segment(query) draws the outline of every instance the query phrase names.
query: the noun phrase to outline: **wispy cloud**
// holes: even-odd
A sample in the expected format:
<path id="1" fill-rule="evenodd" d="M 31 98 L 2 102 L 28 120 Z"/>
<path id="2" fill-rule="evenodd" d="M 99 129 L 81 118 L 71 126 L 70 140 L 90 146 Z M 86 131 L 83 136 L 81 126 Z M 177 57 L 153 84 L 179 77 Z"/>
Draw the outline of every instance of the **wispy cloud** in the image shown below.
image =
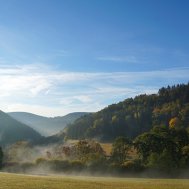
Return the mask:
<path id="1" fill-rule="evenodd" d="M 53 52 L 53 55 L 56 56 L 65 57 L 66 56 L 70 56 L 70 52 L 67 50 L 60 49 L 62 50 L 57 50 Z"/>
<path id="2" fill-rule="evenodd" d="M 97 60 L 105 61 L 118 62 L 124 62 L 133 63 L 137 63 L 138 61 L 136 57 L 134 56 L 100 56 L 102 57 L 97 57 Z"/>
<path id="3" fill-rule="evenodd" d="M 31 65 L 22 65 L 12 66 L 0 65 L 0 79 L 1 83 L 0 92 L 0 107 L 5 111 L 27 111 L 49 116 L 60 115 L 75 111 L 96 111 L 112 103 L 115 103 L 126 98 L 131 97 L 143 93 L 151 94 L 156 92 L 160 87 L 189 81 L 189 68 L 178 68 L 166 70 L 162 70 L 141 72 L 111 72 L 107 73 L 101 72 L 68 72 L 56 70 L 51 67 L 41 64 L 33 64 Z"/>

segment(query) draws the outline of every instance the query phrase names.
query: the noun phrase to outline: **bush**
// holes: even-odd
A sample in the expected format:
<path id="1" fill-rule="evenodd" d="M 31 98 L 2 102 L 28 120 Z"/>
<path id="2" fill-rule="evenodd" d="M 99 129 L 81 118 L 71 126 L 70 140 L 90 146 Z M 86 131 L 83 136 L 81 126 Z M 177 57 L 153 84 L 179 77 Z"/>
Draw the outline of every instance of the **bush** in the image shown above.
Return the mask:
<path id="1" fill-rule="evenodd" d="M 166 150 L 164 150 L 161 154 L 153 153 L 152 152 L 148 158 L 148 162 L 147 166 L 150 168 L 152 168 L 162 171 L 171 172 L 178 167 L 177 166 L 177 165 L 172 156 L 170 152 Z"/>
<path id="2" fill-rule="evenodd" d="M 44 158 L 37 158 L 35 162 L 37 165 L 42 164 L 48 163 L 46 162 L 48 161 Z"/>
<path id="3" fill-rule="evenodd" d="M 28 171 L 28 170 L 33 168 L 36 166 L 34 165 L 36 164 L 32 163 L 27 162 L 27 163 L 20 164 L 20 169 L 21 167 L 22 172 Z"/>
<path id="4" fill-rule="evenodd" d="M 189 145 L 185 146 L 182 148 L 182 167 L 185 168 L 189 168 Z"/>
<path id="5" fill-rule="evenodd" d="M 112 174 L 112 173 L 116 173 L 121 172 L 121 165 L 118 163 L 114 163 L 116 162 L 109 164 L 108 168 L 108 172 Z"/>
<path id="6" fill-rule="evenodd" d="M 141 160 L 137 159 L 135 160 L 131 160 L 126 162 L 121 166 L 127 171 L 138 172 L 143 170 L 144 168 L 144 167 L 141 162 Z"/>
<path id="7" fill-rule="evenodd" d="M 48 163 L 51 168 L 55 171 L 65 171 L 63 172 L 70 170 L 70 164 L 68 160 L 49 160 Z"/>
<path id="8" fill-rule="evenodd" d="M 78 160 L 74 160 L 76 161 L 72 161 L 71 160 L 70 165 L 72 169 L 72 170 L 76 171 L 80 171 L 84 169 L 85 168 L 85 164 L 82 162 Z"/>

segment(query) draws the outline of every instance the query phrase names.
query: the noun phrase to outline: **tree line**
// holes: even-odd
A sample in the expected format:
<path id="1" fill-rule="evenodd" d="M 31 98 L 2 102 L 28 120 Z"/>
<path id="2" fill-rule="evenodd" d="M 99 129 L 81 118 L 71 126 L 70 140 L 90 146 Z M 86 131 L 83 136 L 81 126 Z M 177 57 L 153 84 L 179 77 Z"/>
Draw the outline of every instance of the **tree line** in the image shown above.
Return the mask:
<path id="1" fill-rule="evenodd" d="M 36 153 L 36 149 L 27 142 L 19 142 L 9 147 L 6 151 L 3 159 L 3 154 L 1 149 L 0 152 L 0 156 L 1 166 L 4 165 L 4 169 L 8 171 L 23 172 L 27 172 L 31 169 L 38 168 L 37 170 L 49 168 L 52 172 L 69 173 L 82 173 L 80 172 L 95 174 L 130 175 L 142 173 L 148 170 L 160 173 L 160 175 L 177 176 L 181 173 L 189 168 L 189 133 L 184 127 L 172 127 L 171 125 L 168 127 L 162 126 L 153 128 L 149 131 L 142 134 L 131 140 L 122 136 L 118 137 L 113 141 L 111 153 L 107 154 L 104 150 L 99 142 L 92 140 L 80 140 L 74 143 L 66 143 L 57 145 L 52 148 L 46 148 L 45 156 L 36 155 L 36 158 L 31 161 L 23 161 L 23 158 L 31 158 L 32 154 Z M 2 159 L 4 163 L 2 165 Z"/>
<path id="2" fill-rule="evenodd" d="M 113 104 L 102 110 L 96 113 L 89 114 L 78 119 L 72 124 L 68 125 L 65 131 L 66 136 L 73 139 L 96 138 L 100 139 L 102 141 L 110 141 L 114 140 L 117 136 L 123 136 L 132 139 L 141 134 L 150 130 L 155 126 L 164 126 L 169 127 L 170 124 L 175 125 L 181 125 L 185 128 L 189 127 L 189 84 L 183 84 L 165 88 L 161 88 L 157 94 L 147 95 L 146 94 L 137 96 L 134 98 L 129 98 L 124 101 L 117 104 Z"/>

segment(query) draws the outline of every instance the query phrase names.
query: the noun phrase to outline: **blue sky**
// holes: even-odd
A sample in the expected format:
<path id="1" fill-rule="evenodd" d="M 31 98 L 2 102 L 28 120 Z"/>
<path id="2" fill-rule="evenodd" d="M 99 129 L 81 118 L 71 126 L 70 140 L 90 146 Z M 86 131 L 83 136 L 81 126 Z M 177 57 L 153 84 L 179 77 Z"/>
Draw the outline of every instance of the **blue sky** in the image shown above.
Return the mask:
<path id="1" fill-rule="evenodd" d="M 187 83 L 189 80 L 189 10 L 189 0 L 183 0 L 66 0 L 0 0 L 0 79 L 1 83 L 0 92 L 0 108 L 4 111 L 26 111 L 47 116 L 51 116 L 64 115 L 71 112 L 80 111 L 97 111 L 108 105 L 142 93 L 150 94 L 157 92 L 160 87 L 180 83 Z"/>

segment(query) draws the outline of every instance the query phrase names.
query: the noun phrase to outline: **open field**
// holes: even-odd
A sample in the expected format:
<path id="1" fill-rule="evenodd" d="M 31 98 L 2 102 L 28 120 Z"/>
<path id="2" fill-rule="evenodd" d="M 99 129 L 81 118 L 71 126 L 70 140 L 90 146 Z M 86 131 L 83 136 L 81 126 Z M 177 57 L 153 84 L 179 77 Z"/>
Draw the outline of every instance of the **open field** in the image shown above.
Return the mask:
<path id="1" fill-rule="evenodd" d="M 68 176 L 42 176 L 28 175 L 14 174 L 4 173 L 0 173 L 0 189 L 115 189 L 171 189 L 189 189 L 189 180 L 185 179 L 149 179 L 127 178 L 95 177 L 73 176 L 74 177 Z"/>
<path id="2" fill-rule="evenodd" d="M 112 143 L 100 143 L 100 144 L 107 155 L 110 155 L 112 150 Z"/>

